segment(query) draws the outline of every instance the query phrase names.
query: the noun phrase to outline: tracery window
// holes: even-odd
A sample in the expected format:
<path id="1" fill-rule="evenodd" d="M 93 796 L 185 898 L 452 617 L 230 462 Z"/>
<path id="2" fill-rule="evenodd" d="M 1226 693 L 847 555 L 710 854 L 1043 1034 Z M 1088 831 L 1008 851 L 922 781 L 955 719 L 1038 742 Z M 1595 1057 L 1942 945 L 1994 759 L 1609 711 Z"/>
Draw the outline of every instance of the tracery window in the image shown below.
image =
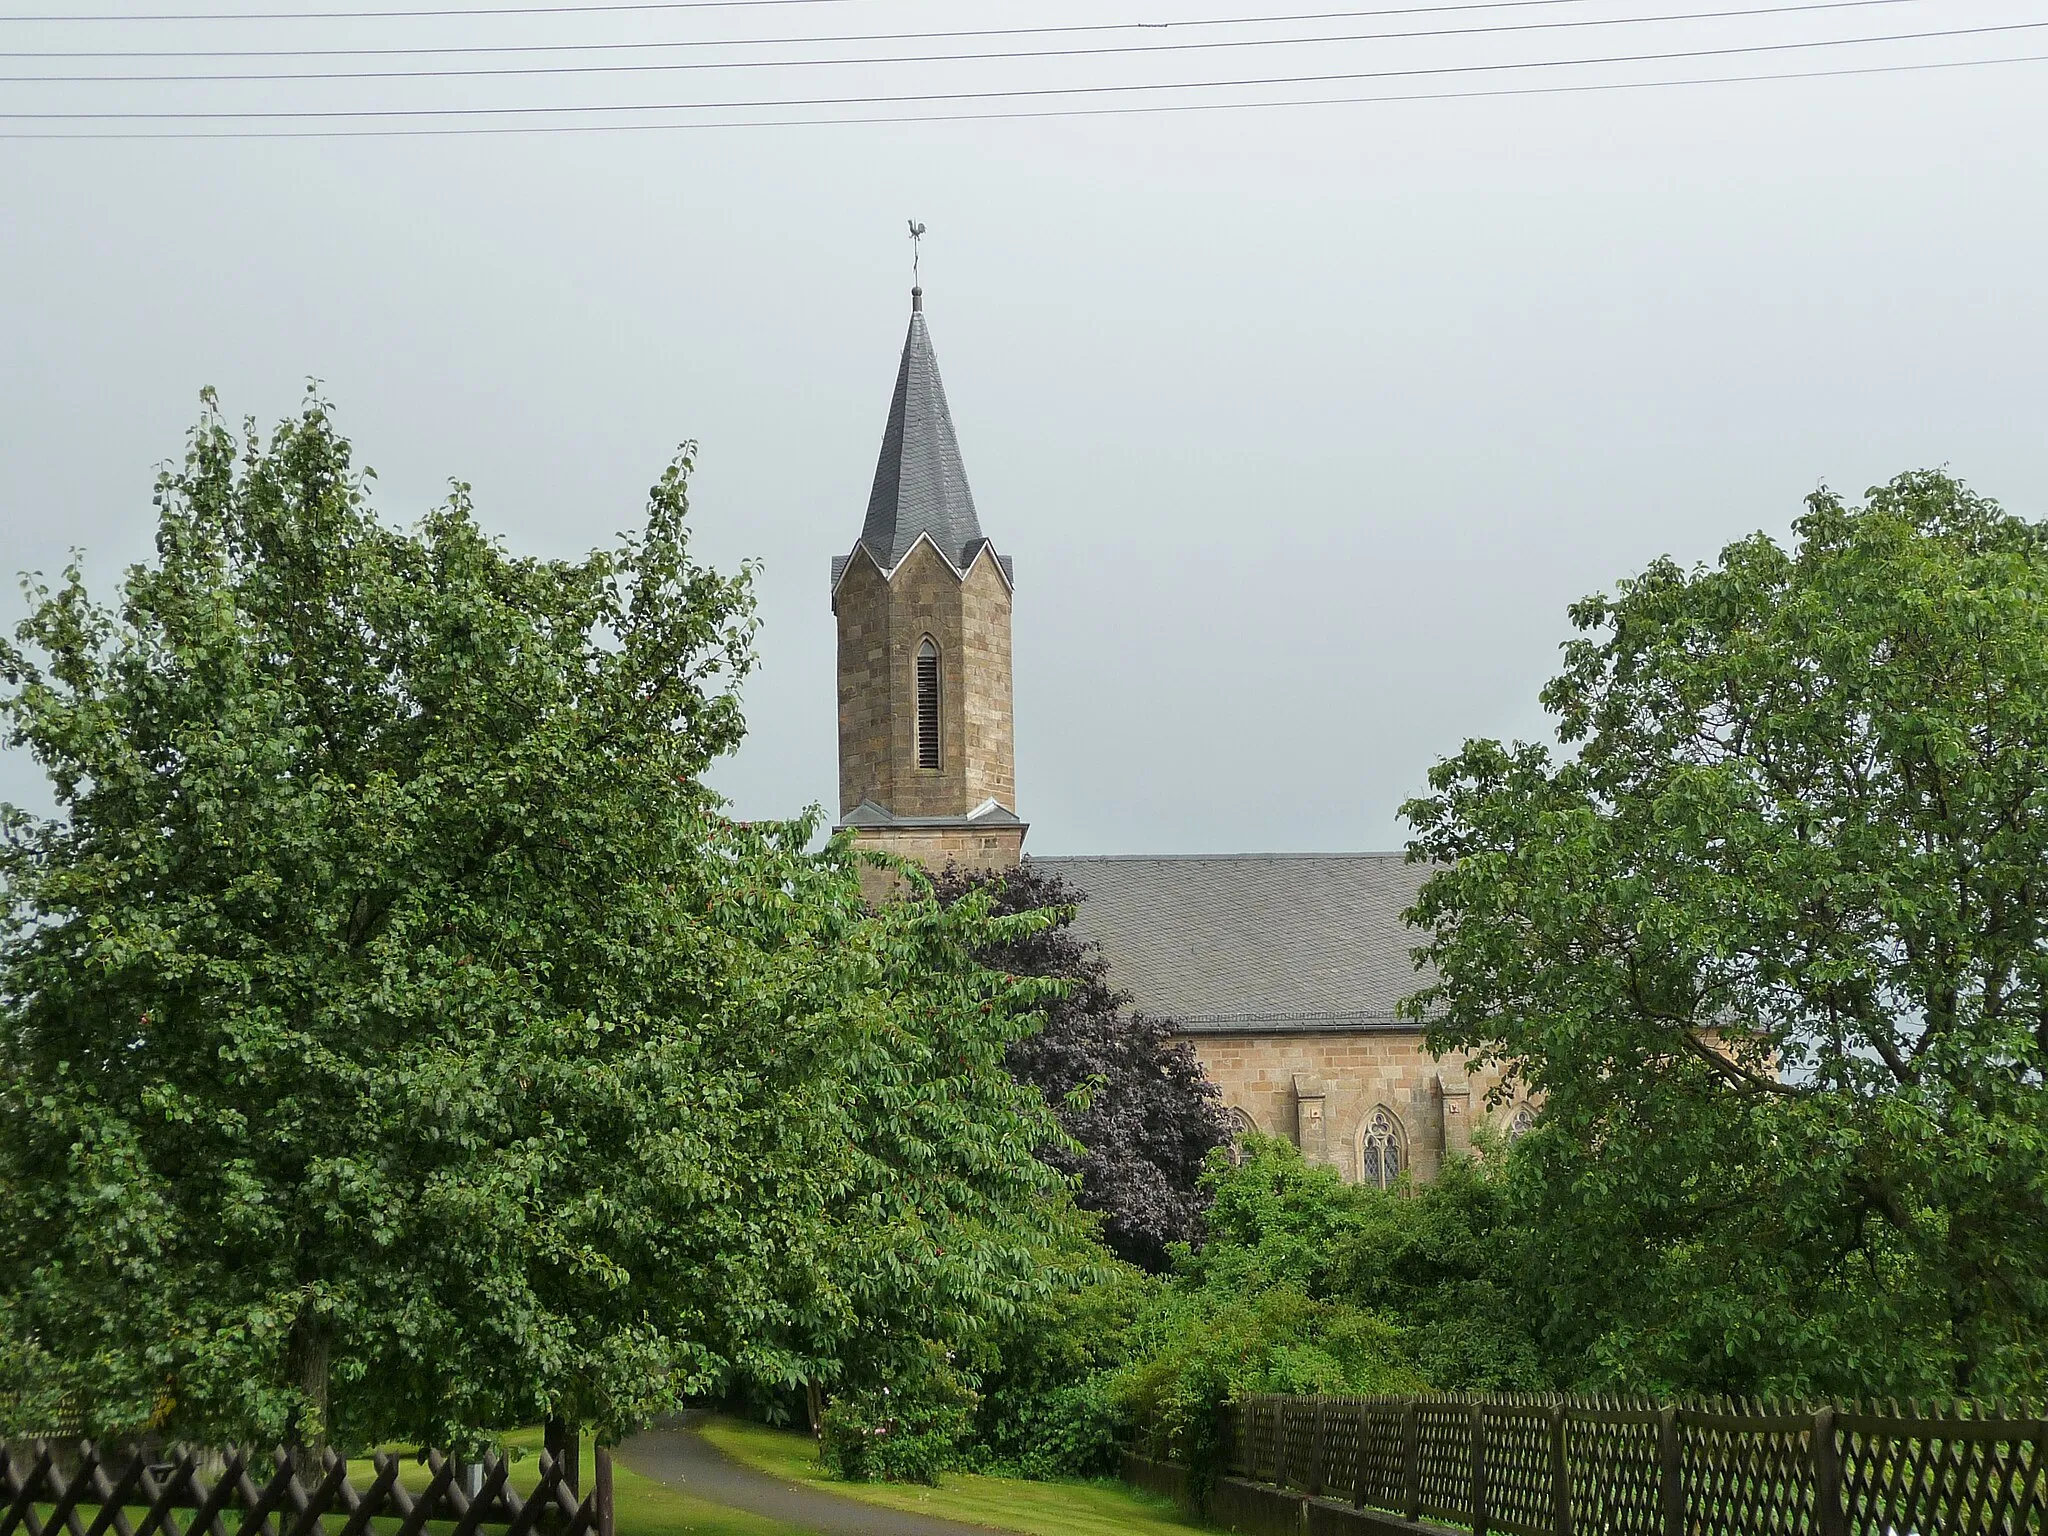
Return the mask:
<path id="1" fill-rule="evenodd" d="M 930 636 L 925 636 L 919 648 L 916 659 L 916 762 L 920 769 L 938 769 L 941 765 L 940 727 L 940 657 L 938 648 Z"/>
<path id="2" fill-rule="evenodd" d="M 1387 1109 L 1380 1107 L 1374 1110 L 1359 1133 L 1358 1145 L 1360 1181 L 1384 1189 L 1392 1187 L 1404 1166 L 1404 1150 L 1399 1125 Z"/>
<path id="3" fill-rule="evenodd" d="M 1256 1131 L 1256 1125 L 1249 1113 L 1240 1107 L 1232 1106 L 1227 1110 L 1226 1118 L 1230 1141 L 1227 1151 L 1233 1163 L 1241 1163 L 1244 1154 L 1241 1145 L 1243 1137 Z"/>
<path id="4" fill-rule="evenodd" d="M 1535 1109 L 1531 1104 L 1524 1102 L 1516 1108 L 1509 1124 L 1508 1135 L 1510 1140 L 1517 1139 L 1533 1127 L 1536 1117 Z"/>

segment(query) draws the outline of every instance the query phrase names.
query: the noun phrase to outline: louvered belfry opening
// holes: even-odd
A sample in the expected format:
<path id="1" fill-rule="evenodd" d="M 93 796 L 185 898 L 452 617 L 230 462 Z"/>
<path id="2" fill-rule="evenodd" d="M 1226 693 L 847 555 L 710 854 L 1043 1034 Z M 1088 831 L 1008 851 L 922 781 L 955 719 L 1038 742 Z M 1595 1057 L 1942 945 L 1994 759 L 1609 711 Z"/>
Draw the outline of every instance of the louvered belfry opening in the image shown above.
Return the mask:
<path id="1" fill-rule="evenodd" d="M 940 727 L 940 688 L 939 651 L 934 641 L 928 636 L 921 643 L 916 660 L 916 742 L 917 764 L 920 769 L 938 770 L 941 766 Z"/>

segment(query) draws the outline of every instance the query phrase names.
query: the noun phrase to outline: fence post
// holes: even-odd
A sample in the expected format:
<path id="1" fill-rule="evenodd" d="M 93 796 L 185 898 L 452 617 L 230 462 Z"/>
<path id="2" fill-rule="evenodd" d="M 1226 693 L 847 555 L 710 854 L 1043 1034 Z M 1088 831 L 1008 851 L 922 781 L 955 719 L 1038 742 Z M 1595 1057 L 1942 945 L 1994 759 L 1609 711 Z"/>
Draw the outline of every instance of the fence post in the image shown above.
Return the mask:
<path id="1" fill-rule="evenodd" d="M 1421 1513 L 1420 1429 L 1416 1401 L 1410 1397 L 1402 1405 L 1402 1462 L 1404 1515 L 1411 1520 L 1419 1520 Z"/>
<path id="2" fill-rule="evenodd" d="M 1375 1408 L 1374 1400 L 1368 1399 L 1362 1402 L 1356 1415 L 1356 1451 L 1353 1464 L 1352 1501 L 1354 1508 L 1363 1508 L 1367 1502 L 1368 1465 Z"/>
<path id="3" fill-rule="evenodd" d="M 1836 1436 L 1836 1411 L 1831 1405 L 1816 1410 L 1810 1434 L 1817 1536 L 1848 1536 L 1847 1510 L 1843 1499 L 1841 1455 Z"/>
<path id="4" fill-rule="evenodd" d="M 1560 1403 L 1552 1406 L 1550 1429 L 1550 1455 L 1552 1502 L 1552 1536 L 1571 1536 L 1572 1515 L 1570 1474 L 1567 1450 L 1567 1409 Z"/>
<path id="5" fill-rule="evenodd" d="M 1319 1396 L 1316 1401 L 1310 1464 L 1306 1481 L 1306 1490 L 1311 1497 L 1320 1497 L 1324 1489 L 1327 1473 L 1329 1403 L 1327 1397 Z"/>
<path id="6" fill-rule="evenodd" d="M 1659 1413 L 1659 1476 L 1663 1536 L 1685 1536 L 1685 1503 L 1676 1407 L 1666 1406 Z"/>
<path id="7" fill-rule="evenodd" d="M 565 1486 L 573 1498 L 579 1500 L 581 1496 L 580 1461 L 580 1435 L 575 1426 L 570 1425 L 564 1418 L 558 1416 L 547 1419 L 544 1434 L 544 1447 L 555 1463 Z"/>
<path id="8" fill-rule="evenodd" d="M 601 1443 L 595 1450 L 594 1463 L 594 1486 L 597 1528 L 595 1536 L 616 1536 L 613 1490 L 613 1466 L 611 1449 Z"/>
<path id="9" fill-rule="evenodd" d="M 1470 1411 L 1471 1466 L 1470 1473 L 1470 1511 L 1473 1536 L 1488 1536 L 1485 1408 L 1481 1402 L 1473 1402 Z"/>

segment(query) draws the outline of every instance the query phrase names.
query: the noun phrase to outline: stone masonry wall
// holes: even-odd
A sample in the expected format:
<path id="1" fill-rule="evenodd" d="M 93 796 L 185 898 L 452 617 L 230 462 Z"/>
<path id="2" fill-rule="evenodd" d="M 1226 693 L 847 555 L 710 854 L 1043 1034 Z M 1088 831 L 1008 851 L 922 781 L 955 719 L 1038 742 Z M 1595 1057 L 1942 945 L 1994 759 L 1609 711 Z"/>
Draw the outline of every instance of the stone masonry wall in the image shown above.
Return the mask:
<path id="1" fill-rule="evenodd" d="M 865 553 L 857 549 L 837 591 L 841 815 L 869 797 L 898 816 L 962 816 L 990 797 L 1014 812 L 1016 805 L 1012 713 L 1010 593 L 990 553 L 979 558 L 963 580 L 928 543 L 917 544 L 888 581 Z M 939 647 L 941 659 L 940 769 L 916 767 L 916 654 L 926 635 Z"/>
<path id="2" fill-rule="evenodd" d="M 881 802 L 893 813 L 904 816 L 962 815 L 975 803 L 968 799 L 962 745 L 964 726 L 963 694 L 962 583 L 954 571 L 928 543 L 919 543 L 902 561 L 889 581 L 890 711 L 893 798 Z M 917 648 L 928 635 L 941 649 L 940 766 L 937 770 L 916 767 L 915 661 Z"/>
<path id="3" fill-rule="evenodd" d="M 1186 1037 L 1236 1120 L 1256 1130 L 1293 1141 L 1312 1159 L 1335 1167 L 1347 1181 L 1357 1181 L 1359 1134 L 1377 1107 L 1387 1108 L 1401 1131 L 1406 1165 L 1420 1181 L 1436 1177 L 1446 1153 L 1469 1149 L 1474 1118 L 1489 1119 L 1504 1133 L 1515 1106 L 1487 1109 L 1486 1094 L 1498 1081 L 1498 1072 L 1468 1073 L 1463 1056 L 1431 1057 L 1418 1030 L 1356 1029 L 1317 1034 L 1193 1034 Z"/>
<path id="4" fill-rule="evenodd" d="M 987 828 L 866 828 L 856 832 L 858 846 L 876 848 L 919 863 L 936 874 L 951 864 L 969 872 L 1013 868 L 1020 862 L 1024 827 L 1016 825 L 998 825 Z M 862 894 L 875 905 L 897 893 L 899 882 L 889 873 L 868 866 L 861 871 Z"/>
<path id="5" fill-rule="evenodd" d="M 971 809 L 990 797 L 1013 812 L 1017 810 L 1014 750 L 1012 679 L 1012 595 L 992 553 L 984 552 L 970 569 L 961 590 L 961 653 L 966 682 L 962 692 L 966 792 Z"/>
<path id="6" fill-rule="evenodd" d="M 840 814 L 845 816 L 866 797 L 886 806 L 893 792 L 894 772 L 890 720 L 889 586 L 872 560 L 856 552 L 833 598 L 838 630 L 837 687 L 838 691 Z"/>

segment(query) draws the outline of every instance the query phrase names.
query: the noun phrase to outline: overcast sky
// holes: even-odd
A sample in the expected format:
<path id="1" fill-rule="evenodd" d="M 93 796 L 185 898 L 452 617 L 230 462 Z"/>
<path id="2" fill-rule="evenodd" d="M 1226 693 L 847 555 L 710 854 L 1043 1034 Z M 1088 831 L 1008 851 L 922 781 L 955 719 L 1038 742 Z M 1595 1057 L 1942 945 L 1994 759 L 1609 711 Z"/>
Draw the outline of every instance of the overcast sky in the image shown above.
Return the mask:
<path id="1" fill-rule="evenodd" d="M 393 520 L 410 520 L 465 478 L 485 524 L 519 552 L 574 553 L 630 524 L 676 443 L 699 439 L 698 549 L 718 565 L 759 558 L 764 664 L 746 688 L 749 742 L 717 778 L 743 815 L 784 815 L 837 794 L 829 564 L 858 534 L 907 315 L 909 216 L 924 220 L 927 311 L 985 532 L 1014 560 L 1019 807 L 1040 853 L 1350 850 L 1398 846 L 1397 807 L 1466 736 L 1535 734 L 1568 603 L 1665 553 L 1693 563 L 1758 527 L 1782 534 L 1816 484 L 1856 491 L 1907 468 L 1942 464 L 2031 518 L 2048 512 L 2048 62 L 1982 68 L 1638 90 L 1054 119 L 533 135 L 0 143 L 0 548 L 6 568 L 56 569 L 77 545 L 102 585 L 149 548 L 153 467 L 177 453 L 208 383 L 230 413 L 274 421 L 319 376 Z M 0 84 L 0 111 L 275 110 L 767 100 L 1458 68 L 1355 82 L 855 108 L 731 109 L 695 120 L 1468 91 L 2048 53 L 2044 0 L 1895 0 L 1819 13 L 1137 56 L 547 77 L 153 85 Z M 0 49 L 31 51 L 455 46 L 696 40 L 1281 14 L 1276 0 L 1104 0 L 1099 4 L 813 0 L 813 4 L 436 20 L 0 24 Z M 1709 4 L 1557 0 L 1388 19 L 936 44 L 986 50 L 1669 15 Z M 1471 66 L 2004 26 L 1962 37 L 1522 72 Z M 438 67 L 415 54 L 389 60 L 6 62 L 6 73 Z M 504 125 L 508 118 L 28 121 L 12 130 Z M 438 66 L 687 57 L 593 51 L 441 58 Z M 0 762 L 0 796 L 42 803 L 31 765 Z M 808 45 L 778 56 L 906 51 L 903 45 Z M 399 8 L 398 0 L 325 0 L 317 9 Z"/>

